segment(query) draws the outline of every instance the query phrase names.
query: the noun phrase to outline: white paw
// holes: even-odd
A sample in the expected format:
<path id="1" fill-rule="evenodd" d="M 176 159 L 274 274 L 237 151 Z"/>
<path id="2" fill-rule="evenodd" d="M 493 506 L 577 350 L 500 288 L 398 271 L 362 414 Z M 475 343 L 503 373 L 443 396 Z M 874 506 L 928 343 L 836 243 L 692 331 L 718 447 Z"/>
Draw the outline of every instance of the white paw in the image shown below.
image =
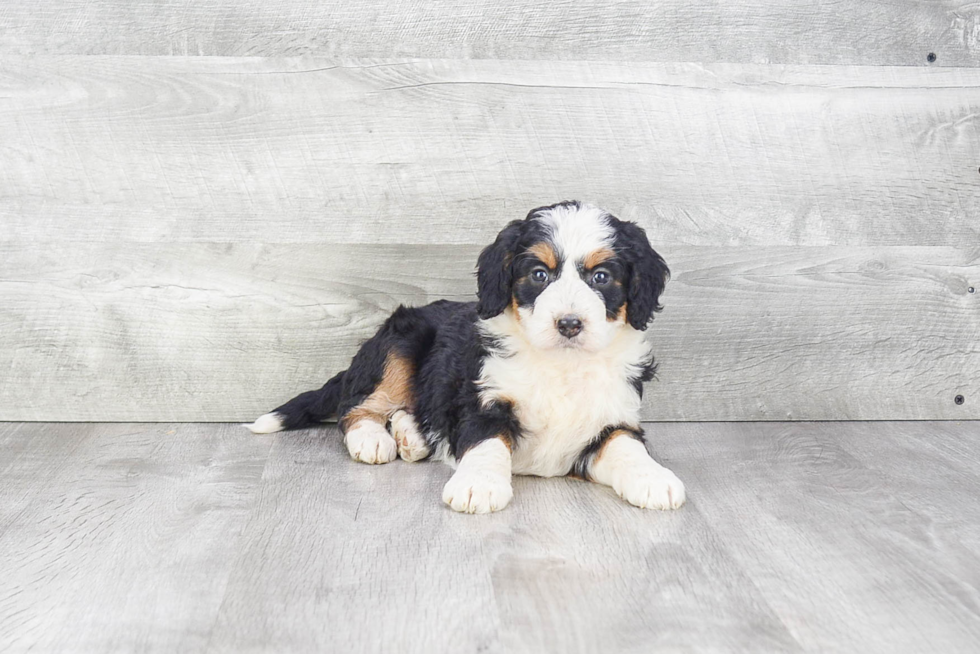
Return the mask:
<path id="1" fill-rule="evenodd" d="M 504 509 L 513 497 L 511 478 L 491 471 L 461 469 L 456 471 L 446 484 L 443 491 L 443 501 L 455 511 L 469 513 L 487 513 Z"/>
<path id="2" fill-rule="evenodd" d="M 421 460 L 428 456 L 430 450 L 425 439 L 419 431 L 412 415 L 402 410 L 394 412 L 390 422 L 390 431 L 397 444 L 398 454 L 405 461 L 413 462 Z"/>
<path id="3" fill-rule="evenodd" d="M 281 431 L 283 427 L 282 417 L 277 413 L 273 412 L 260 416 L 254 423 L 243 425 L 256 434 L 266 434 Z"/>
<path id="4" fill-rule="evenodd" d="M 362 420 L 347 431 L 344 437 L 345 443 L 352 458 L 363 463 L 374 464 L 388 463 L 397 457 L 397 446 L 394 440 L 380 423 L 367 420 Z"/>
<path id="5" fill-rule="evenodd" d="M 659 509 L 663 510 L 676 509 L 683 505 L 685 501 L 685 490 L 684 485 L 674 473 L 663 467 L 658 465 L 629 470 L 619 475 L 613 484 L 613 489 L 625 500 L 631 504 L 641 508 Z"/>

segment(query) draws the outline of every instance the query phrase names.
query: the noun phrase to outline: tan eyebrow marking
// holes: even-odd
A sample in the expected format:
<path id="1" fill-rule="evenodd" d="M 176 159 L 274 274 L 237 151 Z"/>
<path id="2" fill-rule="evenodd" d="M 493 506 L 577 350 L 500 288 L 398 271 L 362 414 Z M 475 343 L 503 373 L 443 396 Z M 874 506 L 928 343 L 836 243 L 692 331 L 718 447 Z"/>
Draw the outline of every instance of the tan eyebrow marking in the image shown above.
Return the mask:
<path id="1" fill-rule="evenodd" d="M 587 269 L 591 269 L 615 257 L 615 252 L 608 248 L 601 248 L 591 252 L 583 258 L 583 266 Z"/>
<path id="2" fill-rule="evenodd" d="M 552 246 L 545 242 L 540 242 L 528 248 L 527 252 L 535 256 L 547 266 L 553 270 L 557 268 L 557 258 L 554 250 Z"/>

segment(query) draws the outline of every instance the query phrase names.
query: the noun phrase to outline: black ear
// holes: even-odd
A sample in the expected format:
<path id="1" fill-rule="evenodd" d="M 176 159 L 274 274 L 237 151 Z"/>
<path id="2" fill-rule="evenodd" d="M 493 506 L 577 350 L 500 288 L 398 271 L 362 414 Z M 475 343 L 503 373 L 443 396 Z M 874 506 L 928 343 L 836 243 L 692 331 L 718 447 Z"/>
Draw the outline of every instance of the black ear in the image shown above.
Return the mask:
<path id="1" fill-rule="evenodd" d="M 638 330 L 645 330 L 654 313 L 662 310 L 659 299 L 665 288 L 670 272 L 666 264 L 659 254 L 653 250 L 643 229 L 634 223 L 621 221 L 618 226 L 617 249 L 629 266 L 627 296 L 627 320 L 632 327 Z"/>
<path id="2" fill-rule="evenodd" d="M 479 256 L 477 276 L 478 284 L 478 300 L 477 311 L 480 318 L 485 319 L 491 318 L 502 313 L 511 300 L 513 275 L 512 265 L 516 247 L 521 235 L 523 221 L 515 220 L 508 224 L 498 235 L 494 243 L 486 247 Z"/>

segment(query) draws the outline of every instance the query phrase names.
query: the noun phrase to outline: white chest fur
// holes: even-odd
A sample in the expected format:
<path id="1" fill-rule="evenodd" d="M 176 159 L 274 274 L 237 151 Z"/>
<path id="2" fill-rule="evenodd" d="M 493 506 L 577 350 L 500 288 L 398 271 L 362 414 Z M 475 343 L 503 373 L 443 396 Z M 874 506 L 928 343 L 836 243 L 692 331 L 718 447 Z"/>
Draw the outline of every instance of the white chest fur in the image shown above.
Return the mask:
<path id="1" fill-rule="evenodd" d="M 649 347 L 640 332 L 627 328 L 622 330 L 608 347 L 597 353 L 571 349 L 540 350 L 529 347 L 518 338 L 507 338 L 504 343 L 506 355 L 494 354 L 485 360 L 480 381 L 482 401 L 504 400 L 512 403 L 523 434 L 513 452 L 513 473 L 552 476 L 568 474 L 579 453 L 607 426 L 622 424 L 639 425 L 640 400 L 631 381 L 639 375 L 640 365 L 649 357 Z"/>

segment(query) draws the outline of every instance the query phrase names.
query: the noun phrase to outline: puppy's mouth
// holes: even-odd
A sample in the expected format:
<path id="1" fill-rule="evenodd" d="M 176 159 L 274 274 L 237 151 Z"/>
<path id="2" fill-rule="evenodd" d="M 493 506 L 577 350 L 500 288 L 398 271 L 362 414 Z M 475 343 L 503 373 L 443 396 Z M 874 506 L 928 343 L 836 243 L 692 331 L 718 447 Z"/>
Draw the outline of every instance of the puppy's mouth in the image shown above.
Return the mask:
<path id="1" fill-rule="evenodd" d="M 567 338 L 563 337 L 558 341 L 557 345 L 557 349 L 581 349 L 585 346 L 582 345 L 581 339 L 575 338 Z"/>

